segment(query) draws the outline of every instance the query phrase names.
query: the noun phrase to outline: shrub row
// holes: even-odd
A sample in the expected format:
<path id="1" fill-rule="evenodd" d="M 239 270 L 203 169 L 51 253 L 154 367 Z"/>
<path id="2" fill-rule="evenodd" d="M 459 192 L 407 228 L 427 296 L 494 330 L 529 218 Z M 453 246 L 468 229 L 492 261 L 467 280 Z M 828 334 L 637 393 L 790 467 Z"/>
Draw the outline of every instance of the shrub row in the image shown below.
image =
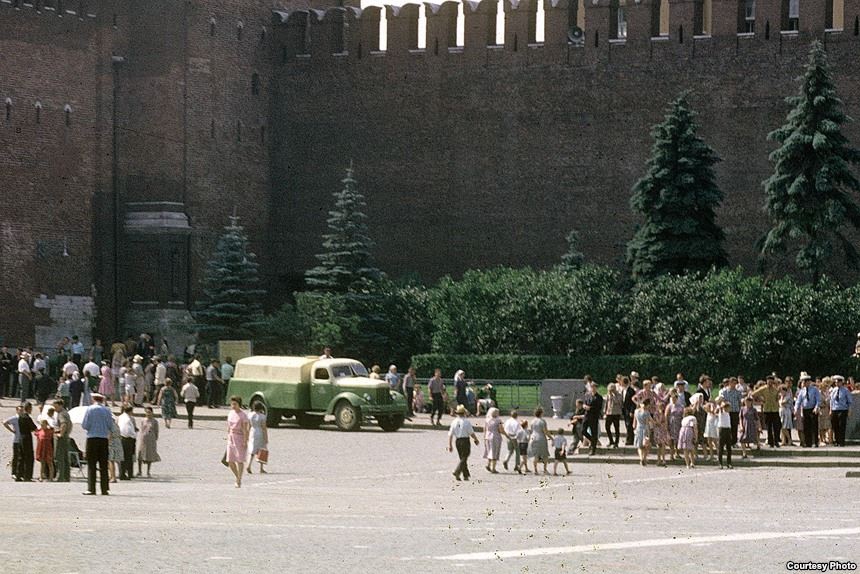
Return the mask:
<path id="1" fill-rule="evenodd" d="M 683 373 L 690 383 L 696 383 L 700 374 L 707 373 L 717 381 L 729 376 L 742 375 L 753 381 L 775 370 L 780 376 L 793 375 L 796 381 L 801 369 L 819 375 L 827 375 L 837 373 L 856 376 L 857 360 L 847 359 L 835 364 L 819 364 L 800 366 L 794 363 L 782 369 L 764 366 L 717 362 L 697 357 L 664 357 L 644 354 L 634 355 L 614 355 L 583 357 L 496 354 L 482 355 L 465 355 L 429 353 L 412 356 L 411 366 L 416 367 L 419 377 L 430 377 L 436 367 L 442 369 L 443 377 L 450 379 L 458 369 L 465 370 L 467 379 L 493 379 L 532 380 L 581 378 L 588 373 L 599 383 L 604 385 L 615 380 L 616 374 L 628 374 L 632 371 L 638 371 L 643 378 L 656 376 L 666 383 L 674 382 L 676 373 Z"/>

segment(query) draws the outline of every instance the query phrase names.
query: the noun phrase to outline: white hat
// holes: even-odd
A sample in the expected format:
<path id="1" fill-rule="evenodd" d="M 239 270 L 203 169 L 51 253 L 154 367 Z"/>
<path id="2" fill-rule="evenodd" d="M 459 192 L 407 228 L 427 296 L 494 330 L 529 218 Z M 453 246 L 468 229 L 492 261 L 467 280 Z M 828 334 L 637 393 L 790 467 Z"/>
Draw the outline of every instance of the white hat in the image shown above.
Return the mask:
<path id="1" fill-rule="evenodd" d="M 835 381 L 843 381 L 845 380 L 843 376 L 841 375 L 832 375 L 831 378 Z"/>
<path id="2" fill-rule="evenodd" d="M 133 358 L 133 362 L 142 362 L 143 358 L 142 356 L 136 354 Z"/>
<path id="3" fill-rule="evenodd" d="M 805 371 L 801 371 L 799 378 L 799 381 L 807 380 L 811 380 L 813 378 Z"/>

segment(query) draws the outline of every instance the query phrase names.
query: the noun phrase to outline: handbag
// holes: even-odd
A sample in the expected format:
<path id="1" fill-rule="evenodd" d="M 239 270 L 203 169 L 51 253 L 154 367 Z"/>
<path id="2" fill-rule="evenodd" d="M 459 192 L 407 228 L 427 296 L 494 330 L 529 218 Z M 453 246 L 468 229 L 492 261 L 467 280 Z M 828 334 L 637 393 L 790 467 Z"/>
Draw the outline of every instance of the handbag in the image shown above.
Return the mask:
<path id="1" fill-rule="evenodd" d="M 268 461 L 269 455 L 269 451 L 266 449 L 260 449 L 257 454 L 257 460 L 261 463 L 267 463 Z"/>
<path id="2" fill-rule="evenodd" d="M 225 467 L 229 467 L 229 464 L 227 460 L 227 451 L 225 450 L 223 455 L 222 456 L 221 462 Z"/>

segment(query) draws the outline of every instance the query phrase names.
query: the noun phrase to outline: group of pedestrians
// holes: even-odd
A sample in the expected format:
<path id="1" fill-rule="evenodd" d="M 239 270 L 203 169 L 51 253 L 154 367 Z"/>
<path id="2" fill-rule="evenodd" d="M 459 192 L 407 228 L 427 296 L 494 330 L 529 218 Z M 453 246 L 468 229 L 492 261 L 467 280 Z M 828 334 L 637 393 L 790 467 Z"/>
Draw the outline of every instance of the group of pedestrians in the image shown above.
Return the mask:
<path id="1" fill-rule="evenodd" d="M 569 442 L 563 428 L 549 432 L 541 408 L 536 409 L 531 423 L 520 419 L 516 410 L 502 423 L 497 407 L 489 408 L 483 429 L 485 470 L 496 474 L 503 442 L 507 443 L 507 455 L 501 464 L 507 471 L 513 458 L 515 472 L 526 473 L 532 460 L 532 471 L 548 473 L 548 463 L 553 461 L 553 474 L 557 474 L 559 464 L 568 472 L 568 456 L 587 447 L 589 456 L 594 455 L 599 444 L 600 418 L 604 418 L 609 448 L 618 448 L 621 440 L 620 420 L 625 422 L 625 444 L 637 448 L 641 466 L 646 466 L 652 447 L 656 449 L 656 465 L 665 467 L 669 461 L 681 461 L 689 468 L 695 468 L 697 460 L 716 461 L 720 468 L 733 468 L 733 448 L 740 444 L 743 459 L 751 449 L 761 449 L 761 433 L 767 432 L 767 444 L 774 448 L 792 443 L 791 431 L 797 428 L 801 447 L 815 447 L 826 441 L 835 446 L 845 446 L 845 430 L 853 389 L 841 375 L 813 379 L 807 372 L 801 373 L 796 390 L 792 377 L 780 378 L 774 373 L 750 386 L 742 376 L 725 378 L 716 390 L 710 376 L 702 375 L 693 393 L 680 373 L 670 389 L 655 377 L 640 381 L 638 373 L 632 372 L 630 377 L 620 376 L 607 386 L 606 397 L 602 396 L 595 382 L 586 376 L 586 394 L 577 401 L 567 426 L 571 426 Z M 449 427 L 448 450 L 456 448 L 459 459 L 454 475 L 457 480 L 468 480 L 470 476 L 467 461 L 471 451 L 470 440 L 480 443 L 463 405 L 458 405 L 455 418 Z M 554 453 L 550 459 L 550 444 Z"/>

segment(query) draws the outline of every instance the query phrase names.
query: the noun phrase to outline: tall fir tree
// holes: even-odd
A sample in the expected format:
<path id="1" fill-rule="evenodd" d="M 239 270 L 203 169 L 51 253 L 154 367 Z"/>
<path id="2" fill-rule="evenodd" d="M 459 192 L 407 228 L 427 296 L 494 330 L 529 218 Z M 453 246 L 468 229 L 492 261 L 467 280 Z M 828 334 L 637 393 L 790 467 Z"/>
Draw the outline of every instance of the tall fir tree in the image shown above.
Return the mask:
<path id="1" fill-rule="evenodd" d="M 634 186 L 631 201 L 633 211 L 644 216 L 644 221 L 628 244 L 627 256 L 634 278 L 638 280 L 670 273 L 677 274 L 706 271 L 713 267 L 721 267 L 727 264 L 727 257 L 723 247 L 724 233 L 715 221 L 715 211 L 724 197 L 716 184 L 713 166 L 720 160 L 713 150 L 697 135 L 697 123 L 685 93 L 671 103 L 663 122 L 655 126 L 652 131 L 654 142 L 646 173 Z"/>
<path id="2" fill-rule="evenodd" d="M 834 243 L 841 246 L 849 266 L 856 269 L 860 260 L 857 249 L 843 233 L 846 222 L 860 229 L 860 211 L 852 196 L 860 190 L 860 184 L 849 168 L 851 164 L 860 162 L 860 151 L 851 147 L 840 126 L 847 119 L 831 78 L 825 48 L 816 40 L 811 47 L 799 94 L 785 99 L 792 107 L 784 125 L 768 135 L 769 139 L 781 145 L 769 155 L 775 165 L 774 172 L 764 183 L 766 199 L 765 208 L 772 221 L 772 227 L 760 243 L 762 256 L 797 249 L 795 260 L 798 268 L 811 274 L 813 283 L 817 284 L 833 251 Z"/>
<path id="3" fill-rule="evenodd" d="M 249 250 L 247 235 L 234 212 L 217 243 L 211 259 L 207 262 L 203 287 L 204 297 L 194 315 L 201 340 L 211 342 L 222 340 L 243 340 L 253 338 L 262 317 L 262 300 L 266 292 L 260 288 L 259 267 L 254 253 Z"/>
<path id="4" fill-rule="evenodd" d="M 363 196 L 358 190 L 358 184 L 355 178 L 352 162 L 342 182 L 344 186 L 342 190 L 334 193 L 335 207 L 329 213 L 327 234 L 323 235 L 323 245 L 324 251 L 316 256 L 320 264 L 306 272 L 305 277 L 308 286 L 315 289 L 333 292 L 346 292 L 368 281 L 373 282 L 381 278 L 382 274 L 379 269 L 373 266 L 371 252 L 374 244 L 369 235 L 366 221 L 367 217 L 363 210 L 367 206 Z"/>
<path id="5" fill-rule="evenodd" d="M 568 249 L 562 256 L 559 268 L 564 271 L 573 271 L 582 267 L 585 261 L 585 257 L 580 248 L 580 240 L 578 232 L 571 230 L 566 237 L 566 241 L 568 245 Z"/>

